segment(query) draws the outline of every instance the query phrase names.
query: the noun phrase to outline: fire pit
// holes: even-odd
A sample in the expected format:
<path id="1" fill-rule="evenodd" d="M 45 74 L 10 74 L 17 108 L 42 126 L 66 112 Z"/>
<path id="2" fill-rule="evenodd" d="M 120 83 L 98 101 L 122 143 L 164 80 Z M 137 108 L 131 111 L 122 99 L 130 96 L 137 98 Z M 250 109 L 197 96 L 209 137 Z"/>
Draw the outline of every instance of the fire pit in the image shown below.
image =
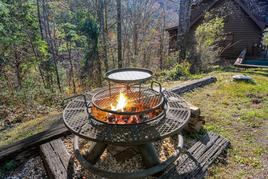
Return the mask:
<path id="1" fill-rule="evenodd" d="M 92 107 L 91 114 L 93 119 L 99 122 L 110 124 L 130 125 L 136 124 L 147 123 L 162 119 L 165 117 L 164 104 L 164 97 L 162 93 L 162 88 L 160 83 L 153 81 L 151 84 L 151 88 L 142 88 L 142 83 L 151 78 L 152 72 L 148 70 L 142 69 L 128 68 L 124 68 L 126 69 L 113 70 L 107 73 L 107 77 L 109 84 L 109 89 L 104 90 L 97 93 L 92 97 Z M 111 87 L 111 81 L 122 84 L 118 87 Z M 159 87 L 159 92 L 153 89 L 153 84 L 157 84 Z"/>
<path id="2" fill-rule="evenodd" d="M 171 92 L 163 91 L 160 83 L 152 81 L 150 88 L 143 84 L 152 78 L 152 72 L 146 69 L 130 68 L 125 68 L 109 71 L 106 75 L 109 85 L 108 89 L 101 90 L 95 94 L 82 95 L 74 97 L 72 101 L 69 102 L 64 111 L 63 118 L 65 124 L 76 136 L 74 140 L 74 149 L 76 157 L 84 167 L 99 175 L 110 178 L 128 178 L 143 177 L 155 174 L 161 172 L 178 158 L 183 148 L 183 139 L 180 132 L 188 121 L 190 116 L 190 110 L 184 100 L 177 95 Z M 141 171 L 129 173 L 121 173 L 109 172 L 98 168 L 94 165 L 99 159 L 101 155 L 108 145 L 125 146 L 136 146 L 139 150 L 146 168 Z M 156 152 L 152 142 L 168 137 L 177 134 L 179 141 L 175 154 L 164 162 L 160 163 Z M 90 148 L 90 154 L 86 157 L 81 154 L 79 148 L 78 136 L 95 142 Z M 158 89 L 154 88 L 157 84 Z M 115 83 L 115 85 L 110 84 Z"/>

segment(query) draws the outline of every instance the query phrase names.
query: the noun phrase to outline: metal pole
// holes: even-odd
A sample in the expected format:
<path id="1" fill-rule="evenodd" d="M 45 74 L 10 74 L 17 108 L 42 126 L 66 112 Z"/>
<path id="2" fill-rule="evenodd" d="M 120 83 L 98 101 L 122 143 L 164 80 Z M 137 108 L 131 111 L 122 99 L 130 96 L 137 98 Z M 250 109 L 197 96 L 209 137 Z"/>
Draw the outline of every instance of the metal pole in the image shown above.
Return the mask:
<path id="1" fill-rule="evenodd" d="M 141 93 L 141 83 L 139 83 L 139 101 L 140 103 Z"/>
<path id="2" fill-rule="evenodd" d="M 109 91 L 110 97 L 111 99 L 111 87 L 110 80 L 108 83 L 109 87 Z"/>
<path id="3" fill-rule="evenodd" d="M 147 168 L 148 168 L 158 165 L 160 162 L 159 157 L 158 159 L 157 153 L 152 143 L 145 143 L 147 144 L 139 145 L 138 148 L 141 154 L 142 158 L 143 161 L 146 167 Z"/>
<path id="4" fill-rule="evenodd" d="M 102 155 L 107 146 L 107 144 L 101 143 L 96 143 L 94 141 L 90 147 L 89 151 L 85 155 L 84 157 L 92 164 L 96 164 L 96 163 L 99 159 L 101 155 Z"/>

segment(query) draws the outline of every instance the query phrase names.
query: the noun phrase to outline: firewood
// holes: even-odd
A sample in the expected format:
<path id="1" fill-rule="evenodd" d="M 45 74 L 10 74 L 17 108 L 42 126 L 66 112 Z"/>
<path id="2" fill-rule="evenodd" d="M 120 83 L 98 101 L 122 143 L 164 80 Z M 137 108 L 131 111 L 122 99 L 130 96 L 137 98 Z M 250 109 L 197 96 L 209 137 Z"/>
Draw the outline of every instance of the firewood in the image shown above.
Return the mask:
<path id="1" fill-rule="evenodd" d="M 191 117 L 189 122 L 185 128 L 183 129 L 189 132 L 196 132 L 200 131 L 200 130 L 203 126 L 205 123 L 204 116 L 200 116 L 196 117 Z"/>
<path id="2" fill-rule="evenodd" d="M 201 113 L 200 108 L 189 103 L 187 103 L 190 108 L 191 112 L 191 116 L 194 117 L 200 116 Z"/>
<path id="3" fill-rule="evenodd" d="M 200 116 L 201 113 L 200 108 L 189 103 L 187 103 L 191 111 L 191 116 L 190 120 L 184 129 L 185 130 L 189 132 L 197 132 L 202 128 L 205 123 L 205 121 L 203 116 Z"/>

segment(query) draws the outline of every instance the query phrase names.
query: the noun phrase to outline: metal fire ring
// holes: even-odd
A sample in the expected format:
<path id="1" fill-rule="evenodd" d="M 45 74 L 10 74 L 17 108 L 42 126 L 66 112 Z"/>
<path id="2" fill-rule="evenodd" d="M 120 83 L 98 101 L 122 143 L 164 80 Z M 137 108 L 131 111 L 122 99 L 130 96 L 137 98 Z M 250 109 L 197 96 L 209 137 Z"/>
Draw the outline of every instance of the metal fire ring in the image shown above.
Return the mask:
<path id="1" fill-rule="evenodd" d="M 160 108 L 163 107 L 164 102 L 164 98 L 162 94 L 161 93 L 148 88 L 136 88 L 138 89 L 132 88 L 133 91 L 133 89 L 138 90 L 135 92 L 140 92 L 142 97 L 157 97 L 159 98 L 159 102 L 154 106 L 153 106 L 149 109 L 137 112 L 133 112 L 127 111 L 126 112 L 114 111 L 113 110 L 102 107 L 99 103 L 98 105 L 98 101 L 102 100 L 102 98 L 110 98 L 110 96 L 109 92 L 112 92 L 113 99 L 109 100 L 108 102 L 109 104 L 113 101 L 115 100 L 114 97 L 115 94 L 119 94 L 121 88 L 119 87 L 112 87 L 114 88 L 104 90 L 97 93 L 92 97 L 92 105 L 98 109 L 102 111 L 103 111 L 114 114 L 127 115 L 132 115 L 150 112 Z M 132 95 L 130 94 L 132 93 L 128 94 L 128 97 Z M 137 97 L 137 101 L 139 98 L 140 97 Z"/>
<path id="2" fill-rule="evenodd" d="M 152 78 L 153 72 L 147 69 L 139 68 L 122 68 L 118 69 L 115 69 L 107 72 L 106 75 L 106 79 L 109 79 L 107 80 L 112 81 L 118 83 L 142 83 Z"/>

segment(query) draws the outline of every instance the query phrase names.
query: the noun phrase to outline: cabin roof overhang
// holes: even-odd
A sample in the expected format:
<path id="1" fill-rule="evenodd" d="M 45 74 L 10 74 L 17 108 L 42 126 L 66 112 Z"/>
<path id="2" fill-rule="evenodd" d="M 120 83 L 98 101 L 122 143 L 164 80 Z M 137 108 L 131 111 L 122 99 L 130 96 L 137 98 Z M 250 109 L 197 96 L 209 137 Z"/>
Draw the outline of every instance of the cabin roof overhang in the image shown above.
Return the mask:
<path id="1" fill-rule="evenodd" d="M 267 22 L 263 22 L 257 19 L 243 3 L 238 0 L 232 0 L 234 1 L 239 5 L 242 10 L 246 13 L 257 26 L 260 30 L 264 30 L 264 28 L 268 26 L 268 20 Z M 205 12 L 209 10 L 217 4 L 221 0 L 214 0 L 214 2 L 212 3 L 206 8 L 194 19 L 190 22 L 190 28 L 200 20 L 203 16 Z M 168 31 L 171 31 L 176 30 L 178 25 L 174 25 L 176 26 L 168 27 L 164 30 Z"/>

